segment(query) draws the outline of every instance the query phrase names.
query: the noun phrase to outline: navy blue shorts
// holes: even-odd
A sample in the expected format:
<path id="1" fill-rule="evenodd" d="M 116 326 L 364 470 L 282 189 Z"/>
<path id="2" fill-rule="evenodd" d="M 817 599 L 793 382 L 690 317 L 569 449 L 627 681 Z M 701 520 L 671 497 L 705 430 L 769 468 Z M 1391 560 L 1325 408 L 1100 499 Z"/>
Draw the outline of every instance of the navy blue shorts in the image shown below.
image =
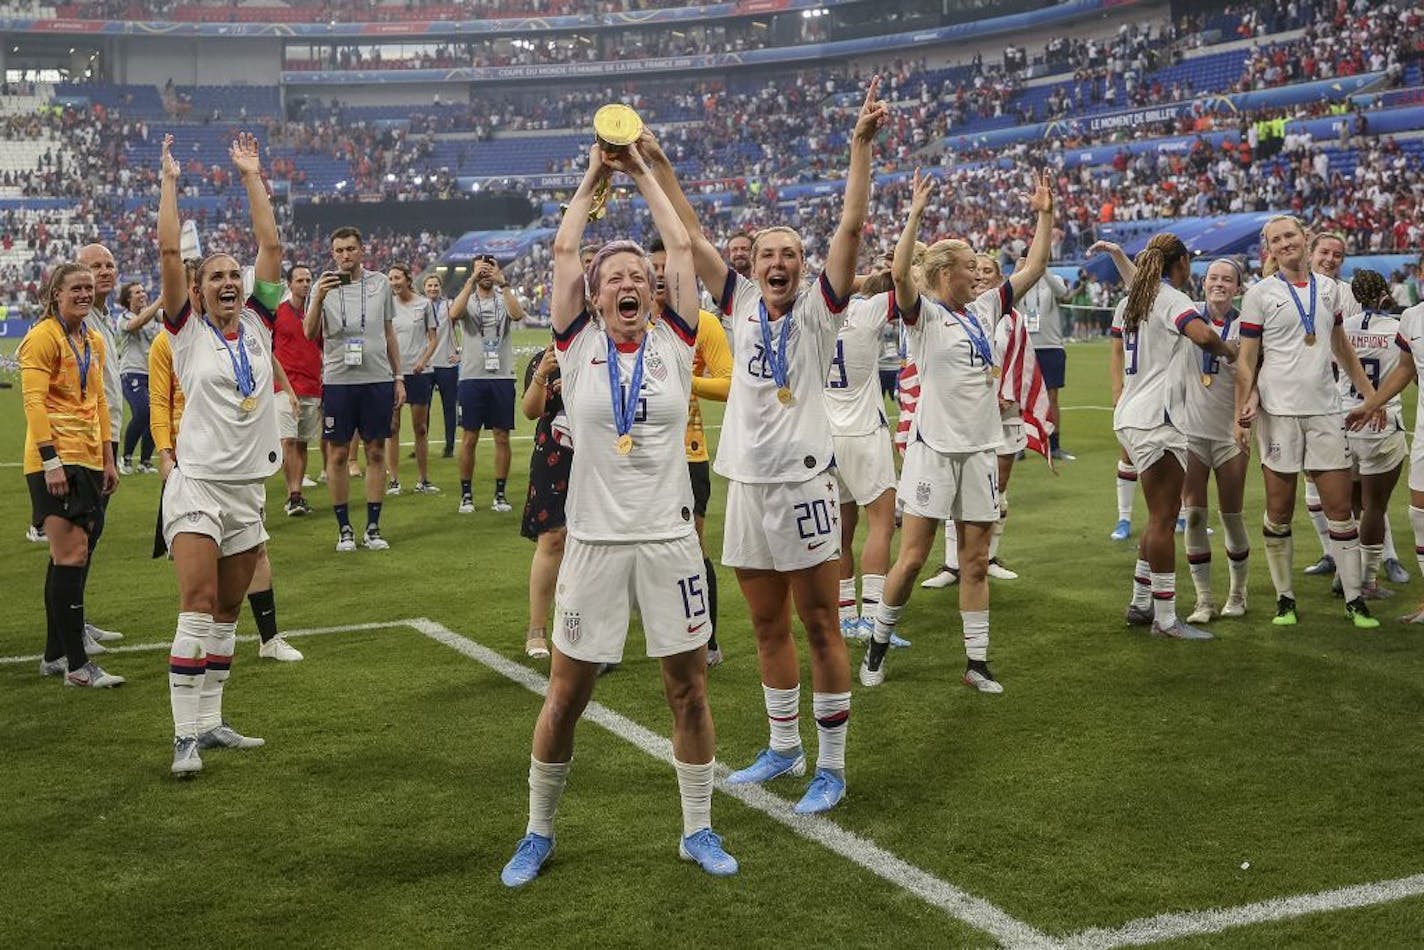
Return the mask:
<path id="1" fill-rule="evenodd" d="M 1049 348 L 1045 349 L 1034 349 L 1046 389 L 1063 389 L 1066 381 L 1066 351 L 1060 348 Z"/>
<path id="2" fill-rule="evenodd" d="M 476 431 L 483 429 L 511 431 L 514 427 L 515 385 L 513 379 L 471 380 L 461 380 L 458 384 L 458 407 L 460 427 L 467 431 Z"/>
<path id="3" fill-rule="evenodd" d="M 386 440 L 391 434 L 391 425 L 394 406 L 394 380 L 378 383 L 323 385 L 323 439 L 336 444 L 347 444 L 358 431 L 365 441 Z"/>
<path id="4" fill-rule="evenodd" d="M 427 406 L 431 405 L 435 379 L 434 372 L 418 374 L 407 374 L 403 376 L 406 403 L 415 406 Z"/>

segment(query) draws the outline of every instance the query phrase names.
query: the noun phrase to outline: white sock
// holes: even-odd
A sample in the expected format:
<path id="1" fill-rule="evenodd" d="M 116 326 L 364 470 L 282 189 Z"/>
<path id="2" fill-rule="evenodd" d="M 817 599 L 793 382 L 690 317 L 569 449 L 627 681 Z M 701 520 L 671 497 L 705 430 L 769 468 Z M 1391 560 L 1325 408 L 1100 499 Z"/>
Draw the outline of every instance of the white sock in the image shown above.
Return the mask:
<path id="1" fill-rule="evenodd" d="M 690 764 L 674 759 L 678 782 L 683 818 L 683 836 L 687 837 L 705 828 L 711 828 L 711 805 L 715 773 L 715 759 L 704 764 Z"/>
<path id="2" fill-rule="evenodd" d="M 1177 624 L 1177 615 L 1175 607 L 1175 574 L 1152 572 L 1150 576 L 1154 616 L 1154 625 L 1161 630 L 1169 630 Z"/>
<path id="3" fill-rule="evenodd" d="M 799 685 L 786 689 L 777 689 L 763 684 L 764 700 L 770 727 L 770 748 L 777 753 L 784 755 L 800 750 L 802 744 L 799 734 L 799 705 L 800 689 Z"/>
<path id="4" fill-rule="evenodd" d="M 957 547 L 957 525 L 952 519 L 944 521 L 945 545 L 946 550 L 945 559 L 945 564 L 955 571 L 959 570 L 959 561 Z"/>
<path id="5" fill-rule="evenodd" d="M 841 620 L 857 619 L 856 606 L 855 578 L 839 579 L 839 616 Z"/>
<path id="6" fill-rule="evenodd" d="M 1317 487 L 1312 480 L 1306 480 L 1305 493 L 1306 507 L 1316 534 L 1320 542 L 1323 556 L 1330 555 L 1328 520 L 1324 512 Z"/>
<path id="7" fill-rule="evenodd" d="M 1328 521 L 1330 552 L 1335 559 L 1337 574 L 1341 581 L 1346 602 L 1351 602 L 1360 596 L 1361 582 L 1361 563 L 1360 559 L 1358 531 L 1355 519 L 1352 517 L 1345 521 Z"/>
<path id="8" fill-rule="evenodd" d="M 1117 497 L 1118 519 L 1130 521 L 1132 517 L 1135 493 L 1138 480 L 1138 474 L 1135 468 L 1130 464 L 1120 460 L 1117 464 L 1116 493 Z"/>
<path id="9" fill-rule="evenodd" d="M 1424 509 L 1417 508 L 1411 505 L 1408 511 L 1410 521 L 1415 541 L 1416 561 L 1422 576 L 1424 576 Z"/>
<path id="10" fill-rule="evenodd" d="M 1203 507 L 1188 507 L 1184 509 L 1186 517 L 1186 526 L 1184 535 L 1185 549 L 1190 567 L 1190 572 L 1198 603 L 1212 603 L 1211 556 L 1210 544 L 1207 532 L 1207 510 Z"/>
<path id="11" fill-rule="evenodd" d="M 882 601 L 875 619 L 875 627 L 872 635 L 877 642 L 888 643 L 897 625 L 903 610 L 903 605 L 891 605 Z"/>
<path id="12" fill-rule="evenodd" d="M 877 616 L 884 587 L 885 576 L 880 574 L 863 574 L 861 578 L 861 601 L 860 618 L 873 620 Z"/>
<path id="13" fill-rule="evenodd" d="M 850 692 L 836 693 L 813 692 L 813 713 L 816 719 L 818 738 L 817 770 L 825 769 L 833 772 L 843 779 L 845 768 L 845 754 L 851 698 Z"/>
<path id="14" fill-rule="evenodd" d="M 200 698 L 206 667 L 206 651 L 204 645 L 213 622 L 210 614 L 186 612 L 179 614 L 176 631 L 170 651 L 170 702 L 174 724 L 175 737 L 195 737 L 199 734 Z"/>
<path id="15" fill-rule="evenodd" d="M 200 692 L 198 729 L 200 734 L 219 727 L 222 721 L 221 709 L 224 686 L 229 677 L 235 645 L 236 622 L 224 623 L 215 621 L 211 624 L 210 633 L 205 642 L 207 656 L 205 674 Z"/>
<path id="16" fill-rule="evenodd" d="M 1223 513 L 1219 515 L 1223 530 L 1230 574 L 1230 589 L 1232 594 L 1245 594 L 1248 578 L 1249 538 L 1242 513 Z"/>
<path id="17" fill-rule="evenodd" d="M 1294 599 L 1292 575 L 1293 549 L 1293 540 L 1290 524 L 1276 524 L 1264 518 L 1263 523 L 1264 546 L 1268 567 L 1277 597 L 1288 597 Z"/>
<path id="18" fill-rule="evenodd" d="M 1133 579 L 1134 584 L 1131 602 L 1133 607 L 1144 609 L 1150 608 L 1152 604 L 1150 578 L 1150 567 L 1146 561 L 1139 558 L 1135 564 Z"/>
<path id="19" fill-rule="evenodd" d="M 558 804 L 564 790 L 571 762 L 555 763 L 540 762 L 531 755 L 529 777 L 529 816 L 526 832 L 553 839 L 553 821 Z"/>
<path id="20" fill-rule="evenodd" d="M 967 659 L 973 661 L 987 661 L 987 651 L 989 643 L 989 610 L 982 611 L 961 611 L 961 616 L 966 655 Z"/>
<path id="21" fill-rule="evenodd" d="M 1399 559 L 1395 545 L 1390 520 L 1386 512 L 1385 525 L 1385 532 L 1383 542 L 1382 560 L 1387 561 L 1391 560 L 1398 561 Z"/>
<path id="22" fill-rule="evenodd" d="M 1378 570 L 1383 559 L 1384 549 L 1384 544 L 1368 544 L 1360 543 L 1359 547 L 1361 563 L 1361 585 L 1363 589 L 1373 586 L 1376 582 Z"/>

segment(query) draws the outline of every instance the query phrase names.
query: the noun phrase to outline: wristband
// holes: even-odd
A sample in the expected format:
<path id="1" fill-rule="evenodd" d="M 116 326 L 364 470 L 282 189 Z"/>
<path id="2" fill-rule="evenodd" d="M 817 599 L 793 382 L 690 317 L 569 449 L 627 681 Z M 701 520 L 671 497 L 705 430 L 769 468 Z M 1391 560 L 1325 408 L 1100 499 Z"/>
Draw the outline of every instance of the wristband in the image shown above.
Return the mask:
<path id="1" fill-rule="evenodd" d="M 42 461 L 47 461 L 58 458 L 58 453 L 52 444 L 46 444 L 38 447 L 38 452 Z"/>
<path id="2" fill-rule="evenodd" d="M 57 455 L 55 457 L 44 459 L 42 463 L 43 469 L 47 472 L 51 471 L 62 470 L 64 466 L 63 461 Z"/>

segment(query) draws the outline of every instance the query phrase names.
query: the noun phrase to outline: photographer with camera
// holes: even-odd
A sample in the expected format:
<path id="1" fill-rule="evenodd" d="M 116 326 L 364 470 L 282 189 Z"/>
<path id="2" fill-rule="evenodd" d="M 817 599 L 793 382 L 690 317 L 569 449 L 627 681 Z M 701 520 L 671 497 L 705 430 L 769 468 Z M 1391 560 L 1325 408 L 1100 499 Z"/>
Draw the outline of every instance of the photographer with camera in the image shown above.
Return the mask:
<path id="1" fill-rule="evenodd" d="M 462 329 L 465 343 L 461 359 L 457 394 L 462 438 L 458 459 L 461 484 L 460 514 L 474 512 L 472 484 L 476 447 L 481 429 L 491 429 L 495 447 L 495 492 L 491 510 L 504 513 L 512 510 L 505 494 L 511 461 L 509 434 L 514 427 L 515 383 L 511 324 L 524 321 L 526 314 L 493 255 L 479 254 L 471 262 L 469 276 L 450 308 L 451 319 Z"/>

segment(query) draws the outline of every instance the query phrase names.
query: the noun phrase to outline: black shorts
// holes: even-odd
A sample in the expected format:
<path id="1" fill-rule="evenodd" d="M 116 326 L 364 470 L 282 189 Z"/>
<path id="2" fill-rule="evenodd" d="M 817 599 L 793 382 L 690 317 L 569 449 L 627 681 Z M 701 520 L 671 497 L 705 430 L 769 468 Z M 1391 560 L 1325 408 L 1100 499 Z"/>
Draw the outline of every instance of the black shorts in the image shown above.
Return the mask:
<path id="1" fill-rule="evenodd" d="M 695 516 L 705 518 L 711 494 L 710 461 L 689 461 L 688 466 L 694 503 L 693 509 Z"/>
<path id="2" fill-rule="evenodd" d="M 465 431 L 478 431 L 482 429 L 510 431 L 514 429 L 515 385 L 513 379 L 465 379 L 459 381 L 457 389 L 459 424 Z"/>
<path id="3" fill-rule="evenodd" d="M 1055 390 L 1064 388 L 1066 380 L 1066 351 L 1061 348 L 1051 348 L 1039 349 L 1035 348 L 1035 353 L 1046 388 Z"/>
<path id="4" fill-rule="evenodd" d="M 68 480 L 69 492 L 64 496 L 54 496 L 48 491 L 44 471 L 26 474 L 32 505 L 32 524 L 42 525 L 48 517 L 55 516 L 73 522 L 91 535 L 102 527 L 105 504 L 102 472 L 76 465 L 65 465 L 64 470 Z"/>
<path id="5" fill-rule="evenodd" d="M 325 385 L 322 393 L 324 420 L 322 439 L 339 445 L 349 443 L 358 430 L 363 440 L 368 442 L 386 439 L 391 435 L 391 426 L 394 407 L 394 381 L 372 383 Z"/>
<path id="6" fill-rule="evenodd" d="M 435 378 L 433 371 L 419 374 L 407 374 L 402 377 L 405 389 L 405 400 L 408 405 L 415 406 L 427 406 L 431 404 Z"/>

